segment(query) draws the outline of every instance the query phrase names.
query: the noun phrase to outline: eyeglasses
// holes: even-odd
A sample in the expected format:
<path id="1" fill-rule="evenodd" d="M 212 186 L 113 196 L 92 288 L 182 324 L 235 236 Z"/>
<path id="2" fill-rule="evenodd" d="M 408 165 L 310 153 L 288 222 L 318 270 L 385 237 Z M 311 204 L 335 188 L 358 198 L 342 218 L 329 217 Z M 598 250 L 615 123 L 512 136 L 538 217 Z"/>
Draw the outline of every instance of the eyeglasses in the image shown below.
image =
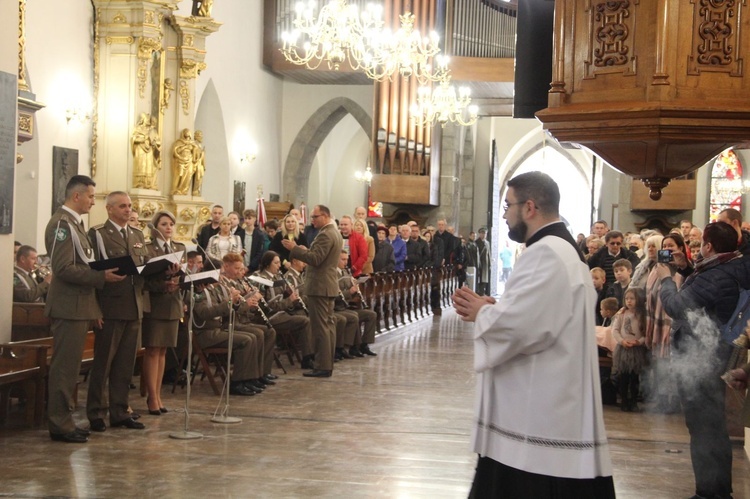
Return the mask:
<path id="1" fill-rule="evenodd" d="M 312 219 L 316 219 L 322 216 L 320 215 L 311 215 L 310 218 Z"/>
<path id="2" fill-rule="evenodd" d="M 622 246 L 623 243 L 620 241 L 611 241 L 607 243 L 607 245 L 612 246 Z"/>
<path id="3" fill-rule="evenodd" d="M 503 207 L 506 212 L 511 206 L 524 204 L 527 202 L 525 201 L 519 201 L 521 202 L 507 203 L 509 202 L 504 203 Z"/>

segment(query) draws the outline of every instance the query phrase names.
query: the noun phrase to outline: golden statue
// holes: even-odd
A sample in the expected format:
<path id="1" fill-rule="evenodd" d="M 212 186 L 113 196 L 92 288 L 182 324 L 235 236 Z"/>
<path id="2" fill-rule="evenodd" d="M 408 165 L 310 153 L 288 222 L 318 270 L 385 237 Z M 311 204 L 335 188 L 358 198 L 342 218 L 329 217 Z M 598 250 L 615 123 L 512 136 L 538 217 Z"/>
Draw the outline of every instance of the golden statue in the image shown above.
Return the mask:
<path id="1" fill-rule="evenodd" d="M 133 188 L 157 189 L 157 182 L 156 173 L 161 168 L 160 153 L 160 140 L 156 126 L 156 119 L 151 117 L 148 113 L 141 113 L 139 120 L 133 132 L 131 139 L 131 151 L 133 155 Z"/>
<path id="2" fill-rule="evenodd" d="M 205 171 L 205 149 L 202 144 L 203 140 L 203 136 L 202 131 L 196 130 L 194 134 L 195 143 L 194 154 L 194 172 L 192 192 L 193 196 L 200 196 L 201 194 L 203 178 Z"/>
<path id="3" fill-rule="evenodd" d="M 190 189 L 190 186 L 195 169 L 194 161 L 196 145 L 189 129 L 185 128 L 182 132 L 180 138 L 175 141 L 172 151 L 172 159 L 173 183 L 172 194 L 181 195 L 187 195 Z"/>
<path id="4" fill-rule="evenodd" d="M 213 0 L 193 0 L 193 7 L 192 11 L 194 16 L 207 17 L 211 17 L 211 12 L 213 4 Z"/>

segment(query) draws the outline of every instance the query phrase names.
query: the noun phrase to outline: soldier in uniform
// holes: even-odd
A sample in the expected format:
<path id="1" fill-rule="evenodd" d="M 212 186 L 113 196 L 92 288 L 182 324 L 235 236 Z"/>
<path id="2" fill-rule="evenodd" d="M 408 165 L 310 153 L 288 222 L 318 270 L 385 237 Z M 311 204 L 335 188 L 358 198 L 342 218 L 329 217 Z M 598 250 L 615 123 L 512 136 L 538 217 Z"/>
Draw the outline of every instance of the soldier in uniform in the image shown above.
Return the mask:
<path id="1" fill-rule="evenodd" d="M 276 342 L 276 332 L 272 325 L 264 319 L 258 306 L 251 307 L 246 301 L 238 307 L 236 315 L 235 330 L 254 336 L 257 347 L 257 354 L 258 376 L 247 383 L 262 391 L 267 385 L 273 385 L 277 376 L 272 374 L 273 355 Z M 253 303 L 260 300 L 262 295 L 258 290 L 243 279 L 246 271 L 242 256 L 230 253 L 224 256 L 222 263 L 222 269 L 221 284 L 227 288 L 239 290 L 243 297 L 254 297 Z M 223 326 L 228 327 L 228 320 Z"/>
<path id="2" fill-rule="evenodd" d="M 51 330 L 54 340 L 54 349 L 49 369 L 48 384 L 48 427 L 52 440 L 74 443 L 83 443 L 88 440 L 89 430 L 75 427 L 72 415 L 75 404 L 73 397 L 78 379 L 86 335 L 93 320 L 101 324 L 101 311 L 97 302 L 95 290 L 104 288 L 105 283 L 121 282 L 126 278 L 116 274 L 117 268 L 98 272 L 90 268 L 89 262 L 93 260 L 94 253 L 86 234 L 81 216 L 88 213 L 95 202 L 95 184 L 91 178 L 81 175 L 71 177 L 66 187 L 65 202 L 53 215 L 45 230 L 45 243 L 55 277 L 50 284 L 44 313 L 51 319 Z"/>
<path id="3" fill-rule="evenodd" d="M 165 368 L 167 348 L 176 348 L 178 341 L 178 332 L 180 321 L 184 315 L 184 304 L 178 281 L 180 266 L 176 264 L 164 271 L 148 277 L 145 283 L 149 298 L 150 309 L 145 311 L 142 323 L 142 343 L 145 349 L 142 365 L 142 372 L 141 376 L 145 383 L 148 394 L 147 401 L 149 415 L 160 415 L 168 411 L 161 402 L 160 394 Z M 185 253 L 186 247 L 182 244 L 172 240 L 176 218 L 170 211 L 158 211 L 152 218 L 151 242 L 146 246 L 150 258 L 162 256 L 168 253 L 183 252 L 182 263 L 186 261 Z"/>
<path id="4" fill-rule="evenodd" d="M 36 250 L 30 246 L 24 245 L 19 248 L 15 258 L 13 290 L 13 302 L 20 302 L 28 303 L 39 302 L 44 302 L 52 277 L 51 273 L 47 274 L 40 284 L 32 275 L 32 271 L 36 268 L 38 258 Z"/>
<path id="5" fill-rule="evenodd" d="M 357 281 L 354 279 L 350 271 L 346 268 L 348 257 L 343 250 L 338 262 L 339 286 L 341 296 L 346 304 L 351 303 L 355 295 L 359 295 L 361 301 L 360 305 L 355 308 L 348 310 L 357 316 L 358 320 L 355 338 L 349 353 L 353 356 L 358 357 L 363 357 L 364 355 L 375 356 L 378 355 L 368 347 L 375 341 L 375 334 L 377 327 L 377 314 L 372 310 L 365 308 L 364 299 L 361 295 Z M 364 335 L 362 335 L 360 327 L 364 323 Z"/>
<path id="6" fill-rule="evenodd" d="M 103 315 L 103 326 L 95 331 L 94 359 L 89 378 L 87 402 L 87 415 L 93 431 L 106 431 L 104 419 L 109 408 L 110 426 L 120 426 L 131 429 L 144 429 L 145 425 L 136 421 L 128 411 L 129 388 L 140 338 L 143 309 L 143 291 L 144 279 L 139 275 L 128 275 L 123 281 L 106 285 L 97 293 Z M 132 204 L 127 192 L 113 191 L 107 195 L 106 204 L 108 219 L 105 223 L 91 228 L 88 234 L 98 261 L 127 256 L 131 256 L 137 267 L 145 264 L 149 253 L 141 230 L 127 226 Z M 109 398 L 105 391 L 109 382 Z"/>

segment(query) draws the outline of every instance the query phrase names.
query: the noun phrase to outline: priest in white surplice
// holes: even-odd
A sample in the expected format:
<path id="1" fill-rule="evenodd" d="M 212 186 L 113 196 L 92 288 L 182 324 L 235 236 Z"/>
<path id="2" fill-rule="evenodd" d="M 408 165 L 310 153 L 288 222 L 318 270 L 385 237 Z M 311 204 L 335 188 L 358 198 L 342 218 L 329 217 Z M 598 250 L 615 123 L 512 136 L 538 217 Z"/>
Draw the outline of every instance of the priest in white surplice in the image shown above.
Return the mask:
<path id="1" fill-rule="evenodd" d="M 559 218 L 559 188 L 548 175 L 538 172 L 529 172 L 509 180 L 504 212 L 510 238 L 527 246 L 518 261 L 499 301 L 479 295 L 464 287 L 453 294 L 454 306 L 465 321 L 474 321 L 475 361 L 478 388 L 473 443 L 479 459 L 470 498 L 609 498 L 615 496 L 609 452 L 603 420 L 596 344 L 594 310 L 596 297 L 588 269 L 573 239 Z"/>

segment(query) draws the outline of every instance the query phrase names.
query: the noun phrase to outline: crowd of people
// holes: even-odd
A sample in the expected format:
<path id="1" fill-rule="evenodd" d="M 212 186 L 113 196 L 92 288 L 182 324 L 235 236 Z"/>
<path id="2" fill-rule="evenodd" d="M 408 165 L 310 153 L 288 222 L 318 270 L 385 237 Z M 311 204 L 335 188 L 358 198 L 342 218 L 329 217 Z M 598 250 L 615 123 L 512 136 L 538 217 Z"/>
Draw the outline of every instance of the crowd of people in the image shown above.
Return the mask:
<path id="1" fill-rule="evenodd" d="M 716 221 L 702 229 L 685 220 L 665 234 L 655 230 L 627 233 L 611 230 L 603 220 L 596 221 L 588 237 L 579 234 L 578 242 L 588 264 L 597 295 L 597 339 L 600 355 L 612 358 L 612 366 L 601 368 L 603 402 L 615 404 L 618 391 L 622 411 L 639 412 L 638 401 L 647 402 L 649 411 L 660 413 L 683 413 L 691 439 L 690 448 L 696 483 L 696 497 L 731 498 L 731 468 L 732 454 L 725 413 L 726 386 L 721 377 L 731 366 L 729 360 L 734 346 L 719 333 L 733 316 L 741 288 L 746 290 L 748 282 L 742 278 L 745 266 L 750 266 L 750 225 L 743 221 L 739 211 L 729 208 L 719 212 Z M 738 376 L 745 379 L 740 369 Z"/>
<path id="2" fill-rule="evenodd" d="M 276 347 L 299 357 L 304 377 L 331 377 L 336 361 L 377 355 L 370 347 L 376 339 L 377 315 L 365 306 L 360 287 L 369 274 L 454 264 L 463 282 L 467 266 L 478 267 L 480 292 L 488 294 L 489 245 L 483 227 L 466 242 L 455 235 L 444 219 L 422 230 L 416 222 L 382 225 L 368 219 L 363 206 L 335 220 L 327 206 L 314 206 L 307 226 L 295 208 L 279 221 L 269 220 L 259 227 L 255 210 L 225 213 L 221 205 L 212 206 L 210 220 L 201 227 L 191 249 L 175 240 L 176 217 L 168 211 L 157 211 L 150 220 L 140 220 L 127 193 L 115 190 L 105 197 L 107 221 L 85 231 L 81 219 L 94 204 L 95 184 L 88 176 L 76 176 L 68 183 L 65 204 L 54 214 L 45 231 L 46 257 L 42 264 L 35 248 L 19 244 L 15 255 L 14 302 L 45 302 L 56 347 L 50 366 L 49 432 L 53 441 L 86 442 L 91 431 L 104 432 L 108 425 L 137 429 L 145 427 L 130 405 L 128 394 L 139 343 L 144 349 L 141 373 L 149 415 L 158 416 L 168 411 L 159 395 L 164 378 L 182 370 L 168 351 L 186 340 L 179 332 L 191 317 L 195 340 L 201 348 L 229 346 L 231 324 L 233 355 L 229 390 L 232 395 L 254 396 L 274 385 L 277 378 L 271 371 Z M 95 348 L 87 399 L 88 429 L 76 427 L 72 418 L 72 398 L 80 366 L 82 343 L 92 326 L 95 333 Z M 136 266 L 171 257 L 156 273 L 142 274 L 120 267 L 123 257 L 130 257 Z M 435 271 L 431 300 L 433 312 L 440 315 L 439 276 Z M 142 229 L 143 222 L 149 228 L 147 236 Z"/>

